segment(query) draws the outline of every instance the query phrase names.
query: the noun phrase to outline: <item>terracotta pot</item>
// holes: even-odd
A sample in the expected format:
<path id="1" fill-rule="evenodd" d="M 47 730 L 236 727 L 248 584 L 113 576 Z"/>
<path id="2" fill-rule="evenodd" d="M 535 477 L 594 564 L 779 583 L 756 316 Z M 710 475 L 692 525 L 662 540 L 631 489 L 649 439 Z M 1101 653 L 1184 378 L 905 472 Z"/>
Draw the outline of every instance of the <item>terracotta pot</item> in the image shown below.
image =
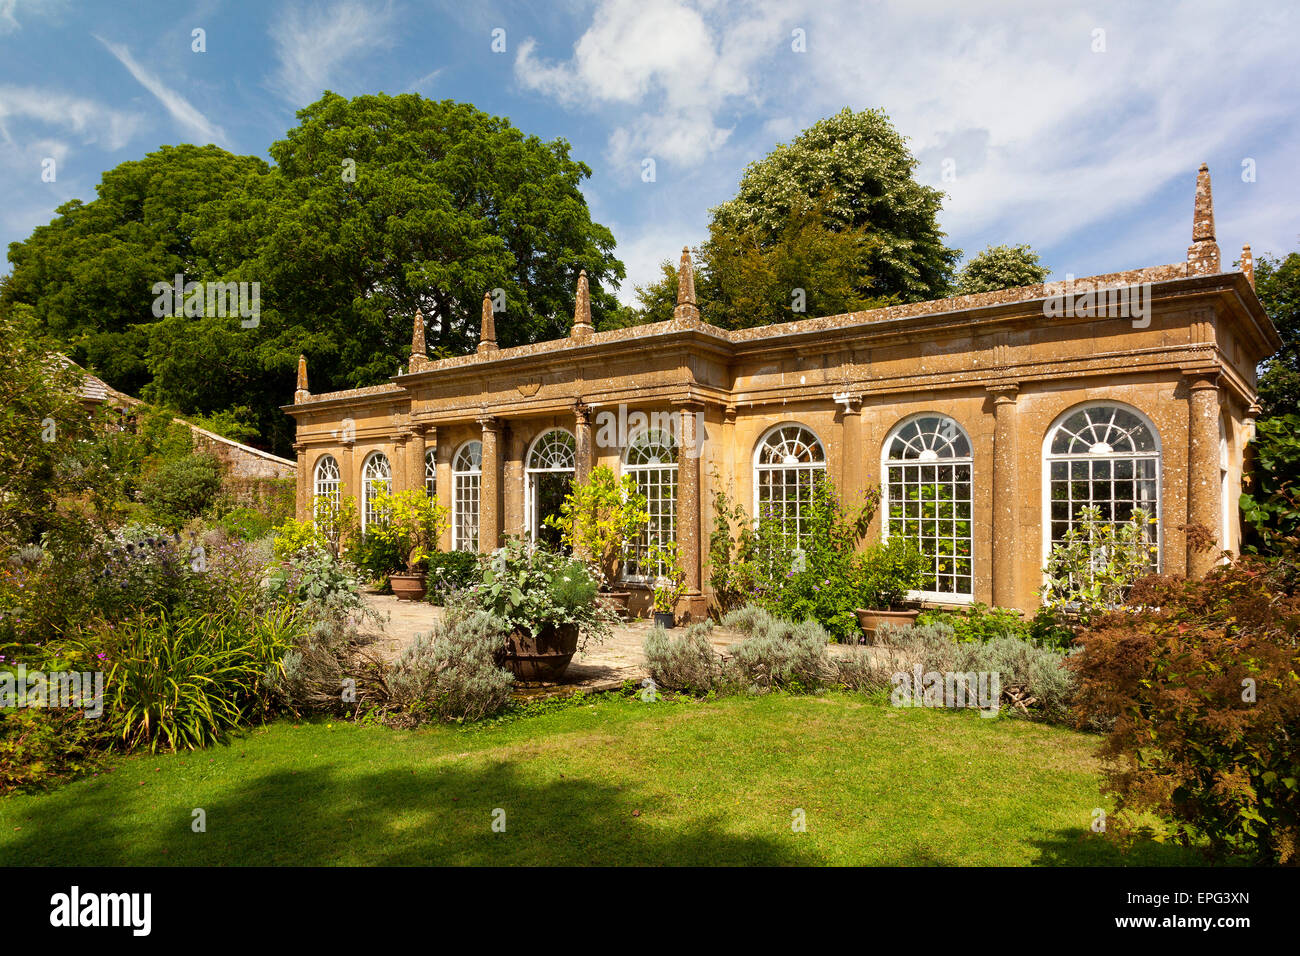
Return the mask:
<path id="1" fill-rule="evenodd" d="M 675 626 L 675 616 L 673 612 L 668 612 L 654 611 L 654 623 L 666 629 L 673 629 Z"/>
<path id="2" fill-rule="evenodd" d="M 416 601 L 422 600 L 426 593 L 426 575 L 422 573 L 395 573 L 389 575 L 390 584 L 394 594 L 399 600 Z"/>
<path id="3" fill-rule="evenodd" d="M 525 629 L 517 628 L 508 635 L 502 664 L 514 674 L 518 681 L 558 681 L 576 653 L 579 632 L 576 624 L 546 625 L 535 634 Z"/>
<path id="4" fill-rule="evenodd" d="M 631 591 L 599 591 L 596 599 L 604 606 L 612 610 L 622 619 L 627 620 L 631 595 Z"/>
<path id="5" fill-rule="evenodd" d="M 895 611 L 889 610 L 855 609 L 855 613 L 864 636 L 864 643 L 875 644 L 875 631 L 880 624 L 887 623 L 897 627 L 906 627 L 912 625 L 920 613 L 920 608 Z"/>

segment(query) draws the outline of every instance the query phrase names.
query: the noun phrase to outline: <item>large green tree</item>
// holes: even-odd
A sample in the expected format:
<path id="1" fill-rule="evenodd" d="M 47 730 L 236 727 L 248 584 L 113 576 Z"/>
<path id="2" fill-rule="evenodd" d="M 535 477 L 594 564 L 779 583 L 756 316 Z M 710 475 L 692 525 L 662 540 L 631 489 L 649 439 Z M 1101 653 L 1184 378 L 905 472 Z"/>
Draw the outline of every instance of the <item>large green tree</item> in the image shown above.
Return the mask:
<path id="1" fill-rule="evenodd" d="M 874 240 L 868 265 L 876 294 L 908 302 L 942 297 L 949 292 L 953 267 L 961 252 L 947 247 L 937 221 L 944 193 L 915 181 L 916 160 L 884 111 L 870 109 L 856 112 L 847 108 L 812 125 L 791 143 L 778 145 L 772 152 L 746 169 L 735 197 L 712 210 L 714 223 L 731 232 L 742 232 L 751 225 L 774 238 L 786 228 L 800 203 L 823 203 L 824 222 L 832 229 L 863 229 Z"/>
<path id="2" fill-rule="evenodd" d="M 1041 284 L 1046 278 L 1050 270 L 1041 264 L 1038 255 L 1027 245 L 995 245 L 989 246 L 966 263 L 959 272 L 954 290 L 957 294 L 964 295 Z"/>
<path id="3" fill-rule="evenodd" d="M 1292 252 L 1284 258 L 1260 257 L 1255 268 L 1256 289 L 1283 342 L 1283 348 L 1266 362 L 1258 386 L 1264 417 L 1300 413 L 1300 252 Z"/>
<path id="4" fill-rule="evenodd" d="M 182 273 L 190 280 L 202 281 L 214 277 L 213 265 L 196 247 L 195 236 L 210 224 L 202 211 L 206 204 L 222 197 L 246 179 L 264 173 L 268 166 L 257 158 L 232 154 L 214 146 L 165 146 L 139 160 L 128 161 L 105 173 L 92 201 L 73 200 L 59 207 L 54 221 L 36 228 L 27 240 L 10 244 L 9 257 L 14 269 L 0 296 L 0 309 L 21 303 L 32 307 L 38 330 L 50 334 L 75 361 L 95 368 L 111 385 L 135 395 L 151 377 L 147 359 L 149 340 L 142 327 L 155 321 L 152 286 Z"/>

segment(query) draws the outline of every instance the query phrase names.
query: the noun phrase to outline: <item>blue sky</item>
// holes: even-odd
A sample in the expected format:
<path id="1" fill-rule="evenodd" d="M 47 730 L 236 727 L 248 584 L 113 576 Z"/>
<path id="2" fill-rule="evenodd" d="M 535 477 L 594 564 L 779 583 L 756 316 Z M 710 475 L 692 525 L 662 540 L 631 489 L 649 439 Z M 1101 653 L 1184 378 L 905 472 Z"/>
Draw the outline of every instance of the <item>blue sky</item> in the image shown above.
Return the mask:
<path id="1" fill-rule="evenodd" d="M 328 88 L 345 95 L 384 91 L 468 101 L 546 139 L 564 136 L 595 173 L 584 187 L 595 219 L 612 228 L 630 277 L 619 296 L 630 302 L 633 284 L 654 277 L 657 262 L 704 238 L 709 207 L 732 196 L 745 165 L 841 107 L 880 107 L 889 113 L 920 161 L 917 178 L 948 193 L 941 220 L 951 242 L 969 255 L 992 243 L 1031 243 L 1058 279 L 1183 260 L 1190 239 L 1195 169 L 1204 160 L 1212 168 L 1219 242 L 1229 263 L 1249 241 L 1256 255 L 1300 249 L 1299 13 L 1289 5 L 1222 3 L 981 3 L 615 0 L 530 3 L 327 0 L 323 2 L 59 2 L 55 0 L 0 0 L 0 243 L 24 238 L 69 198 L 92 199 L 101 172 L 170 142 L 214 143 L 268 159 L 267 147 L 295 123 L 294 112 Z M 56 181 L 42 182 L 42 162 L 54 158 Z M 206 52 L 192 51 L 194 29 L 205 30 Z M 655 159 L 655 181 L 641 179 L 646 158 Z M 496 30 L 504 30 L 504 53 L 492 50 Z"/>

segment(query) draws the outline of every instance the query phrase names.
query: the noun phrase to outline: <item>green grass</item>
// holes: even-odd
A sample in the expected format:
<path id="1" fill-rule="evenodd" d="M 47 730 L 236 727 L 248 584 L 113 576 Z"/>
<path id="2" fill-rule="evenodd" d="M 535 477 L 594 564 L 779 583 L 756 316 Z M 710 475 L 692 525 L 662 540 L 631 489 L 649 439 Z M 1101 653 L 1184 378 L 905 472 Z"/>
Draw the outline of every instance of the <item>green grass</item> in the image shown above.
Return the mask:
<path id="1" fill-rule="evenodd" d="M 871 864 L 888 865 L 1169 864 L 1201 862 L 1189 851 L 1148 843 L 1124 857 L 1088 830 L 1094 808 L 1101 806 L 1095 736 L 1023 721 L 980 719 L 976 714 L 889 708 L 846 693 L 807 697 L 779 695 L 708 702 L 656 703 L 610 698 L 480 727 L 399 731 L 344 723 L 280 722 L 252 731 L 229 746 L 176 755 L 114 759 L 111 771 L 43 795 L 0 799 L 0 864 L 173 864 L 204 865 L 315 864 Z M 206 810 L 207 832 L 191 831 L 192 809 Z M 491 831 L 493 809 L 505 809 L 506 832 Z M 807 832 L 792 832 L 792 811 L 805 811 Z"/>

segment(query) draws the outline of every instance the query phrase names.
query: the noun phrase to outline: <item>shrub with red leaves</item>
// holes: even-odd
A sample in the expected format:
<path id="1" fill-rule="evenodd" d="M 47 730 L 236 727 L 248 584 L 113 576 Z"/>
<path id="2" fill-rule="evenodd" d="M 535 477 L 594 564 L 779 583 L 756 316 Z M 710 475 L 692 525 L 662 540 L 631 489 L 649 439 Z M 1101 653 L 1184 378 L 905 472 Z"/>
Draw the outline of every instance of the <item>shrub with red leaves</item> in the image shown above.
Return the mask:
<path id="1" fill-rule="evenodd" d="M 1300 865 L 1300 575 L 1294 557 L 1270 560 L 1245 559 L 1218 569 L 1199 582 L 1152 576 L 1135 585 L 1124 607 L 1094 620 L 1078 637 L 1084 649 L 1067 662 L 1081 681 L 1075 706 L 1080 720 L 1111 726 L 1100 751 L 1107 765 L 1104 789 L 1115 797 L 1118 811 L 1107 831 L 1125 841 L 1134 836 L 1142 813 L 1156 813 L 1171 826 L 1173 840 L 1187 845 L 1206 844 L 1214 857 L 1245 856 L 1255 861 Z"/>

